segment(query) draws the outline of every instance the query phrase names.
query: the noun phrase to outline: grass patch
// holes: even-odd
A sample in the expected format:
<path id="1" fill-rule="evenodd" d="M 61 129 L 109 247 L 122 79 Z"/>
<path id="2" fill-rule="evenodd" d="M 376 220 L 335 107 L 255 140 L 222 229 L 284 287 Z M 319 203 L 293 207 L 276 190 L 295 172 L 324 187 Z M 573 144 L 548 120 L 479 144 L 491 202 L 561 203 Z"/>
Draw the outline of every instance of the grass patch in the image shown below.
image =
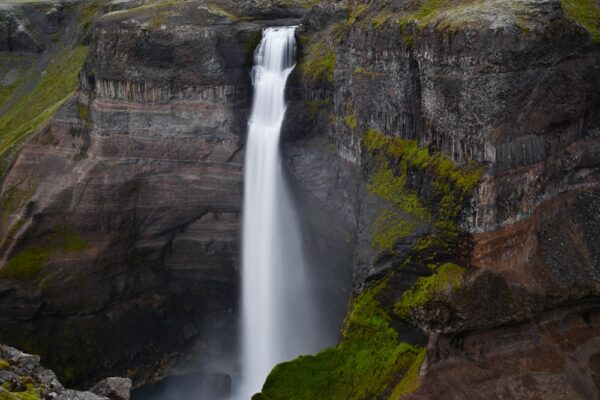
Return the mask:
<path id="1" fill-rule="evenodd" d="M 409 220 L 390 210 L 384 210 L 377 218 L 373 224 L 373 235 L 372 244 L 376 249 L 381 251 L 393 249 L 399 239 L 407 237 L 418 227 L 418 223 Z"/>
<path id="2" fill-rule="evenodd" d="M 35 193 L 36 185 L 31 184 L 31 182 L 26 182 L 24 179 L 11 186 L 5 188 L 1 201 L 2 208 L 1 213 L 1 218 L 2 224 L 6 223 L 9 217 L 25 205 L 29 198 Z"/>
<path id="3" fill-rule="evenodd" d="M 350 114 L 346 115 L 344 118 L 344 122 L 347 127 L 351 129 L 356 129 L 358 125 L 358 121 L 357 119 L 356 112 L 355 111 Z"/>
<path id="4" fill-rule="evenodd" d="M 590 32 L 590 34 L 595 42 L 600 42 L 600 4 L 595 0 L 561 0 L 563 8 L 568 15 Z"/>
<path id="5" fill-rule="evenodd" d="M 398 240 L 411 234 L 418 225 L 427 223 L 446 230 L 458 230 L 458 219 L 467 199 L 480 179 L 483 169 L 479 164 L 459 166 L 442 153 L 431 153 L 427 148 L 421 148 L 415 140 L 404 140 L 384 134 L 374 129 L 369 129 L 363 138 L 363 147 L 366 151 L 371 173 L 367 188 L 372 193 L 386 200 L 390 206 L 383 210 L 373 224 L 373 247 L 380 251 L 392 250 Z M 420 176 L 423 181 L 416 182 Z"/>
<path id="6" fill-rule="evenodd" d="M 13 146 L 17 146 L 21 143 L 33 132 L 50 119 L 67 98 L 75 91 L 77 84 L 77 76 L 88 53 L 88 47 L 78 47 L 71 50 L 64 49 L 56 55 L 35 87 L 31 92 L 24 96 L 0 117 L 0 158 L 5 157 Z"/>
<path id="7" fill-rule="evenodd" d="M 336 55 L 333 49 L 328 44 L 321 40 L 317 39 L 312 41 L 309 44 L 298 66 L 303 75 L 315 81 L 322 80 L 332 82 L 334 78 L 334 72 L 336 60 Z"/>
<path id="8" fill-rule="evenodd" d="M 405 292 L 400 300 L 395 306 L 395 313 L 402 318 L 408 318 L 414 310 L 420 308 L 441 295 L 457 290 L 461 285 L 463 276 L 466 270 L 464 268 L 452 263 L 446 263 L 438 267 L 435 267 L 436 271 L 431 276 L 419 278 L 413 288 Z"/>
<path id="9" fill-rule="evenodd" d="M 420 23 L 425 23 L 429 21 L 441 11 L 451 6 L 452 3 L 448 0 L 421 0 L 418 8 L 414 10 L 406 15 L 402 16 L 399 20 L 400 26 L 406 26 L 410 21 L 415 20 Z"/>
<path id="10" fill-rule="evenodd" d="M 78 115 L 79 119 L 83 121 L 86 128 L 88 129 L 92 129 L 93 127 L 93 122 L 90 115 L 90 110 L 88 105 L 79 103 L 77 107 Z"/>
<path id="11" fill-rule="evenodd" d="M 55 231 L 38 240 L 38 244 L 27 246 L 12 256 L 0 271 L 0 279 L 10 279 L 23 281 L 32 279 L 47 265 L 53 255 L 60 254 L 64 255 L 72 253 L 79 253 L 89 248 L 89 242 L 85 240 L 73 232 L 61 227 L 57 227 Z"/>
<path id="12" fill-rule="evenodd" d="M 276 366 L 268 377 L 261 393 L 254 396 L 252 400 L 312 400 L 316 399 L 343 400 L 378 398 L 390 390 L 390 383 L 402 375 L 405 388 L 416 387 L 418 375 L 411 372 L 419 369 L 424 359 L 425 349 L 399 340 L 398 334 L 391 326 L 389 317 L 380 303 L 378 297 L 387 284 L 387 278 L 372 287 L 364 291 L 353 300 L 351 310 L 347 318 L 340 344 L 334 348 L 327 349 L 314 356 L 302 356 L 294 360 Z"/>
<path id="13" fill-rule="evenodd" d="M 7 389 L 0 387 L 0 400 L 41 400 L 41 389 L 37 388 L 33 384 L 28 384 L 26 390 L 21 392 L 9 392 Z"/>
<path id="14" fill-rule="evenodd" d="M 233 20 L 239 20 L 240 16 L 236 15 L 230 11 L 216 4 L 207 4 L 207 7 L 210 12 L 215 15 Z"/>
<path id="15" fill-rule="evenodd" d="M 46 265 L 49 260 L 49 252 L 46 248 L 36 245 L 32 245 L 20 251 L 10 259 L 2 269 L 0 269 L 0 279 L 27 280 L 33 277 Z"/>
<path id="16" fill-rule="evenodd" d="M 99 12 L 102 4 L 99 0 L 95 0 L 93 1 L 89 1 L 85 2 L 80 15 L 80 25 L 84 30 L 88 30 L 92 24 Z"/>

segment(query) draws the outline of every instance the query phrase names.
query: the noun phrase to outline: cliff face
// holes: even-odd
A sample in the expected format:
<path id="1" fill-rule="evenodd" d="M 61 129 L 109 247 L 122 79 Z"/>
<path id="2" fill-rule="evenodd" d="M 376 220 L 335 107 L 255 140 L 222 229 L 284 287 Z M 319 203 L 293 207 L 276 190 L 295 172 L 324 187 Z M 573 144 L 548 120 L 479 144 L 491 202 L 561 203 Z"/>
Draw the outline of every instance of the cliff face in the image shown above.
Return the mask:
<path id="1" fill-rule="evenodd" d="M 230 358 L 235 350 L 236 334 L 238 230 L 241 199 L 241 149 L 250 100 L 249 43 L 260 32 L 261 24 L 233 22 L 199 4 L 164 9 L 151 7 L 110 13 L 95 25 L 87 60 L 79 77 L 79 92 L 68 100 L 51 122 L 22 150 L 3 184 L 3 203 L 13 205 L 3 209 L 4 252 L 6 264 L 2 271 L 1 338 L 5 341 L 39 353 L 64 377 L 78 383 L 114 370 L 124 373 L 144 365 L 154 365 L 146 371 L 160 370 L 160 364 L 184 348 L 189 353 L 194 342 L 205 360 L 213 350 L 226 370 L 232 369 Z"/>
<path id="2" fill-rule="evenodd" d="M 600 260 L 598 233 L 600 98 L 598 27 L 600 12 L 596 4 L 570 1 L 392 2 L 320 4 L 305 16 L 301 30 L 302 56 L 290 92 L 297 121 L 312 121 L 314 128 L 308 132 L 292 120 L 287 128 L 295 147 L 302 137 L 325 135 L 335 145 L 337 153 L 358 171 L 354 200 L 355 232 L 354 299 L 338 346 L 319 355 L 279 365 L 269 377 L 259 398 L 399 398 L 415 391 L 409 398 L 597 398 L 595 358 L 599 351 L 596 340 Z M 304 382 L 293 390 L 288 387 L 296 378 Z M 587 7 L 584 20 L 579 7 Z"/>
<path id="3" fill-rule="evenodd" d="M 252 54 L 264 25 L 298 24 L 299 62 L 290 79 L 282 151 L 306 236 L 306 248 L 331 318 L 323 322 L 325 331 L 337 329 L 352 279 L 354 294 L 339 346 L 313 357 L 278 366 L 267 380 L 262 398 L 399 398 L 410 393 L 411 398 L 595 398 L 598 394 L 598 299 L 600 279 L 599 215 L 600 105 L 599 7 L 587 0 L 490 0 L 482 2 L 390 1 L 369 2 L 203 2 L 110 2 L 102 5 L 89 34 L 80 37 L 90 50 L 78 78 L 78 90 L 22 149 L 2 183 L 2 230 L 0 282 L 0 340 L 40 354 L 60 375 L 77 384 L 128 370 L 139 383 L 176 369 L 198 368 L 208 373 L 236 374 L 239 223 L 241 206 L 243 149 L 250 104 Z"/>

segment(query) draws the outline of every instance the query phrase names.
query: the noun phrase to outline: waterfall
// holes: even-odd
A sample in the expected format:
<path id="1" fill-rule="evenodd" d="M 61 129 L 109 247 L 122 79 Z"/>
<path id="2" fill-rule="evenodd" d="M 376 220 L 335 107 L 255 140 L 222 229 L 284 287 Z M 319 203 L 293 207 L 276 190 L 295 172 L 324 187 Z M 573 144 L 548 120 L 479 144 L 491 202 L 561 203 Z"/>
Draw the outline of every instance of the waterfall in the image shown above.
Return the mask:
<path id="1" fill-rule="evenodd" d="M 311 305 L 312 297 L 309 292 L 305 275 L 305 262 L 301 247 L 301 238 L 298 221 L 293 203 L 283 177 L 279 152 L 280 132 L 285 112 L 284 91 L 287 78 L 294 67 L 296 50 L 293 26 L 264 29 L 262 40 L 255 54 L 255 65 L 253 69 L 254 98 L 246 149 L 243 218 L 242 269 L 242 358 L 241 362 L 242 374 L 236 397 L 248 400 L 254 393 L 259 392 L 270 370 L 277 364 L 301 354 L 311 353 L 319 349 L 316 319 L 316 308 Z"/>

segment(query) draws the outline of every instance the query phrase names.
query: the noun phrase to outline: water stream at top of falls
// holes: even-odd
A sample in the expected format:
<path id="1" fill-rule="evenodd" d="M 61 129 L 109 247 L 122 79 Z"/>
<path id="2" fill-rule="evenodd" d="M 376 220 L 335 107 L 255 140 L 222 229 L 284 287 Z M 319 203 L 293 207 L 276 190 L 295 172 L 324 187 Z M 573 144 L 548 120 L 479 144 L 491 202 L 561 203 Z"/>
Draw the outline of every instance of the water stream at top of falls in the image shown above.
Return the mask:
<path id="1" fill-rule="evenodd" d="M 247 399 L 260 390 L 270 370 L 277 364 L 301 354 L 314 352 L 319 348 L 317 315 L 306 280 L 306 262 L 303 255 L 299 225 L 294 206 L 283 176 L 279 149 L 281 129 L 285 111 L 284 91 L 287 79 L 295 64 L 295 27 L 277 27 L 264 29 L 262 41 L 256 51 L 253 72 L 254 97 L 246 149 L 244 188 L 242 247 L 242 291 L 241 380 L 237 386 L 235 398 Z"/>

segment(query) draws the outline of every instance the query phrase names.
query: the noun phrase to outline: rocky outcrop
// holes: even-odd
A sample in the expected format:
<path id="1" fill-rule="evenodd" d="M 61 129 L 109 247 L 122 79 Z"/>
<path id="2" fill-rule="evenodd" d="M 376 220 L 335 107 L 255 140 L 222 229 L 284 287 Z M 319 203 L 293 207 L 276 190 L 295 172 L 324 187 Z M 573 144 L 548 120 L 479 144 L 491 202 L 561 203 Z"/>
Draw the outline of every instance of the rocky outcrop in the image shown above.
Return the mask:
<path id="1" fill-rule="evenodd" d="M 598 324 L 598 304 L 592 303 L 557 309 L 527 323 L 481 331 L 448 336 L 432 336 L 428 349 L 428 359 L 423 371 L 424 377 L 419 389 L 405 399 L 470 399 L 493 398 L 526 399 L 540 398 L 547 399 L 598 399 L 598 359 L 600 355 Z"/>
<path id="2" fill-rule="evenodd" d="M 32 398 L 66 400 L 130 400 L 131 381 L 126 378 L 111 377 L 100 382 L 88 391 L 77 391 L 64 388 L 57 378 L 53 371 L 46 369 L 40 365 L 40 357 L 27 354 L 8 346 L 0 345 L 0 397 L 9 399 L 18 398 Z"/>

